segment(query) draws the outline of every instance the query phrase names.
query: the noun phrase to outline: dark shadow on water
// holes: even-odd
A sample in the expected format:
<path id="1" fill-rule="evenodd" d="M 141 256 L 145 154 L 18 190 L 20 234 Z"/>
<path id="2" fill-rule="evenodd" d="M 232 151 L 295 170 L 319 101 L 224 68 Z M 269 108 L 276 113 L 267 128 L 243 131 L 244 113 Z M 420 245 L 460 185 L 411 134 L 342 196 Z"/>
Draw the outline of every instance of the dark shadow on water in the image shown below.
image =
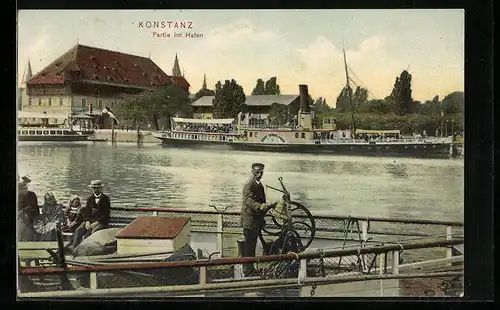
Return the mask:
<path id="1" fill-rule="evenodd" d="M 400 164 L 395 161 L 393 163 L 385 165 L 385 167 L 386 171 L 394 177 L 397 178 L 408 178 L 408 169 L 406 165 L 404 164 Z"/>

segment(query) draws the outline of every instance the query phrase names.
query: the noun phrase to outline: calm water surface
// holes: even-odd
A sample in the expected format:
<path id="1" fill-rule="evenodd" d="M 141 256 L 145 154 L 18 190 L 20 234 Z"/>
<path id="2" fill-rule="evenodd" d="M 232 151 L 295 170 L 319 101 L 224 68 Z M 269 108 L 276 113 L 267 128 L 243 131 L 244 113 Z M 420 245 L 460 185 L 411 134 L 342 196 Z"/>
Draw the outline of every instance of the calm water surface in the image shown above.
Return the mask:
<path id="1" fill-rule="evenodd" d="M 30 186 L 42 200 L 45 191 L 53 191 L 59 202 L 66 202 L 72 193 L 84 196 L 90 194 L 87 184 L 93 179 L 100 179 L 106 184 L 105 191 L 111 198 L 113 205 L 132 205 L 210 210 L 209 205 L 234 206 L 233 210 L 239 210 L 241 203 L 241 191 L 244 183 L 250 176 L 250 167 L 252 162 L 263 162 L 266 166 L 263 183 L 280 188 L 277 178 L 281 176 L 293 199 L 306 205 L 313 214 L 333 214 L 340 215 L 449 220 L 463 220 L 464 198 L 464 160 L 355 157 L 326 155 L 282 154 L 182 148 L 165 148 L 155 144 L 146 144 L 140 147 L 135 144 L 79 143 L 64 144 L 20 142 L 18 146 L 18 175 L 30 174 L 32 181 Z M 268 201 L 280 199 L 280 194 L 268 189 Z"/>

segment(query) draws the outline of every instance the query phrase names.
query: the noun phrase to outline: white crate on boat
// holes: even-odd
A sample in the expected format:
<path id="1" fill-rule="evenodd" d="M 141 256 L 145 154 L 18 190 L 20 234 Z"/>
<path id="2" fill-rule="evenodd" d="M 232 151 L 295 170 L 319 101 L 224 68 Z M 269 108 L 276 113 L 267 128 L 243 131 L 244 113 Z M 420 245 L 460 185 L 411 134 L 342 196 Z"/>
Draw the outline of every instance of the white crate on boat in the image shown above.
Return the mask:
<path id="1" fill-rule="evenodd" d="M 137 218 L 125 227 L 117 236 L 117 254 L 135 254 L 160 252 L 177 251 L 185 245 L 190 243 L 190 218 L 182 217 L 143 216 Z"/>

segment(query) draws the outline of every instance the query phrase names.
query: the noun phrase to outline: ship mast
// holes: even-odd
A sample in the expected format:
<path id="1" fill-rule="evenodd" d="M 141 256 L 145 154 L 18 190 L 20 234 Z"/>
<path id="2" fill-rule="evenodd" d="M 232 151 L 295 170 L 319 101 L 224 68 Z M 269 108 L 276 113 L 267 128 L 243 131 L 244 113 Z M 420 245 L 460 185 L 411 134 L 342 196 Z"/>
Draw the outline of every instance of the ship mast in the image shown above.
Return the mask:
<path id="1" fill-rule="evenodd" d="M 343 52 L 345 68 L 346 78 L 346 86 L 348 94 L 349 101 L 352 111 L 351 115 L 352 117 L 351 125 L 352 129 L 352 137 L 355 137 L 355 129 L 356 131 L 354 112 L 355 114 L 355 109 L 353 104 L 352 101 L 352 90 L 350 86 L 350 79 L 348 73 L 348 69 L 346 59 L 345 48 L 343 48 Z"/>

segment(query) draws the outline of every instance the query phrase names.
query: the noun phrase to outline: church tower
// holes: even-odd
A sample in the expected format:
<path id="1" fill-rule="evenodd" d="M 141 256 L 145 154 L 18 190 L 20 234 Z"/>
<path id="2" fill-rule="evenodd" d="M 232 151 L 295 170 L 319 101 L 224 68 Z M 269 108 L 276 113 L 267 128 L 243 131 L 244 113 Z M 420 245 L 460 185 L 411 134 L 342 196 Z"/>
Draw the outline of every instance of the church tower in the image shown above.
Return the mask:
<path id="1" fill-rule="evenodd" d="M 202 89 L 207 89 L 206 74 L 204 74 L 203 85 L 202 84 Z"/>
<path id="2" fill-rule="evenodd" d="M 27 66 L 23 74 L 22 82 L 21 83 L 21 87 L 24 88 L 25 88 L 26 84 L 26 82 L 32 78 L 32 71 L 29 59 L 27 65 Z"/>
<path id="3" fill-rule="evenodd" d="M 181 77 L 182 75 L 181 70 L 180 68 L 177 54 L 176 53 L 174 64 L 172 71 L 172 76 Z"/>
<path id="4" fill-rule="evenodd" d="M 23 73 L 21 84 L 18 93 L 18 97 L 17 102 L 18 106 L 18 110 L 22 110 L 23 102 L 26 103 L 27 99 L 28 100 L 26 88 L 26 84 L 32 77 L 32 71 L 29 59 L 25 70 Z"/>

